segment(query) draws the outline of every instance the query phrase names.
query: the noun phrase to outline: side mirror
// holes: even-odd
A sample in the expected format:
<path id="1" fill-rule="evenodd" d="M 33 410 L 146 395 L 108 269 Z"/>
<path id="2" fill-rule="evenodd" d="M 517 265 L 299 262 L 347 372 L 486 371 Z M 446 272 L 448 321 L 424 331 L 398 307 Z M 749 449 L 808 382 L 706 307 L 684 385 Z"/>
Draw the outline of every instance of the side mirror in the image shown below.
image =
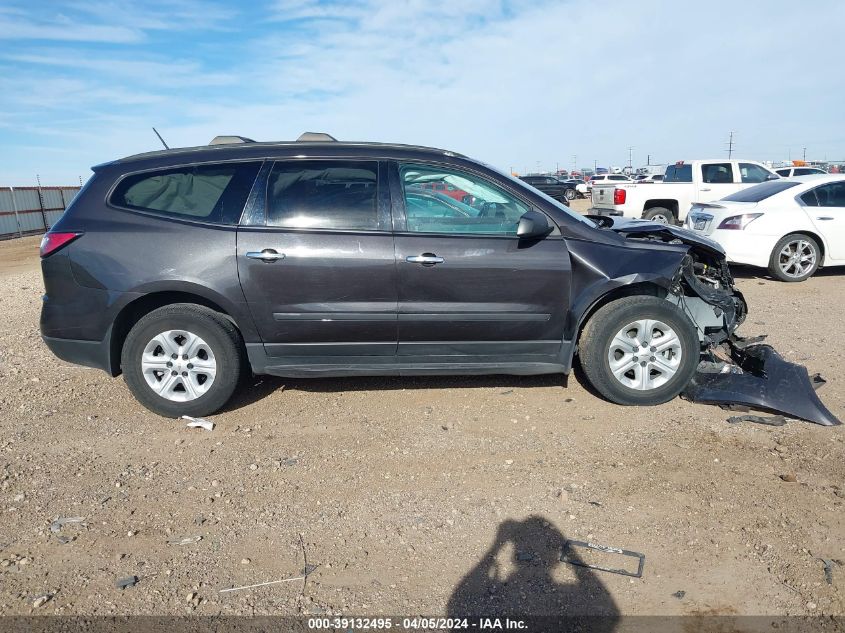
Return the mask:
<path id="1" fill-rule="evenodd" d="M 779 179 L 781 178 L 779 175 L 775 174 L 770 174 L 766 177 L 766 181 L 770 181 Z"/>
<path id="2" fill-rule="evenodd" d="M 549 223 L 547 217 L 542 213 L 535 211 L 528 211 L 520 217 L 516 235 L 521 239 L 541 239 L 548 235 L 553 231 L 553 227 Z"/>

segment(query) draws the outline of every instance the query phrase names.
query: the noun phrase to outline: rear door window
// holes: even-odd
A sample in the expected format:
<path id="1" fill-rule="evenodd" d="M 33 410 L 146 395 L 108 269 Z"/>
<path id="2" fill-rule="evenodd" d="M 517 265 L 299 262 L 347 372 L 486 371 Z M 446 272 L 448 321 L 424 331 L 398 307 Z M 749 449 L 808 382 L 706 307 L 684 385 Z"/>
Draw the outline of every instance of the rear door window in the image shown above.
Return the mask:
<path id="1" fill-rule="evenodd" d="M 818 187 L 813 190 L 818 200 L 818 206 L 823 207 L 845 207 L 845 182 L 835 182 Z"/>
<path id="2" fill-rule="evenodd" d="M 734 182 L 732 163 L 713 163 L 711 164 L 705 164 L 701 165 L 702 175 L 702 182 L 712 184 L 721 184 Z"/>
<path id="3" fill-rule="evenodd" d="M 296 160 L 288 162 L 276 162 L 268 179 L 268 203 L 267 226 L 301 229 L 349 230 L 379 230 L 377 198 L 378 163 L 374 161 L 343 161 L 331 160 L 309 161 Z"/>
<path id="4" fill-rule="evenodd" d="M 164 169 L 128 175 L 119 182 L 110 198 L 110 203 L 116 206 L 167 217 L 225 224 L 236 224 L 261 164 L 257 162 L 195 165 Z"/>

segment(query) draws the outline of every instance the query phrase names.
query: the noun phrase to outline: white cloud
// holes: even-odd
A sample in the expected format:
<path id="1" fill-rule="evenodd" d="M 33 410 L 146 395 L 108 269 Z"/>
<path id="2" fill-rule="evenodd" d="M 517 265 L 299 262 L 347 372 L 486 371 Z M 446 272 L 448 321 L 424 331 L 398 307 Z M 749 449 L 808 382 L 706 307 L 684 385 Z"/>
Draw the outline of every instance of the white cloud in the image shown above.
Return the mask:
<path id="1" fill-rule="evenodd" d="M 39 21 L 28 19 L 18 14 L 10 13 L 0 14 L 0 40 L 42 40 L 111 43 L 135 43 L 143 40 L 143 33 L 137 29 L 123 26 L 88 24 L 74 21 L 60 15 L 49 21 Z"/>

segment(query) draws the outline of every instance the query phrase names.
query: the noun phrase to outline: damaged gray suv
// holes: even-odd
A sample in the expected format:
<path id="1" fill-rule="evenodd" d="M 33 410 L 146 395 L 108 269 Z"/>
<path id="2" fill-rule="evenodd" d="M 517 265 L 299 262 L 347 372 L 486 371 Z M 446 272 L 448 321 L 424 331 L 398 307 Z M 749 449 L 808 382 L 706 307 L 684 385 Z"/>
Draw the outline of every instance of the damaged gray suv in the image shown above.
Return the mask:
<path id="1" fill-rule="evenodd" d="M 248 373 L 293 377 L 389 375 L 567 374 L 576 356 L 592 386 L 607 399 L 623 405 L 652 405 L 671 400 L 693 383 L 702 358 L 724 373 L 711 351 L 735 340 L 734 331 L 746 316 L 746 303 L 735 287 L 722 250 L 716 243 L 682 229 L 639 221 L 583 217 L 521 181 L 481 163 L 449 151 L 404 145 L 339 142 L 325 134 L 305 134 L 296 142 L 260 143 L 239 137 L 219 137 L 208 146 L 152 152 L 102 164 L 41 244 L 45 288 L 41 325 L 45 342 L 59 358 L 122 375 L 135 397 L 150 410 L 166 416 L 205 415 L 222 408 Z"/>

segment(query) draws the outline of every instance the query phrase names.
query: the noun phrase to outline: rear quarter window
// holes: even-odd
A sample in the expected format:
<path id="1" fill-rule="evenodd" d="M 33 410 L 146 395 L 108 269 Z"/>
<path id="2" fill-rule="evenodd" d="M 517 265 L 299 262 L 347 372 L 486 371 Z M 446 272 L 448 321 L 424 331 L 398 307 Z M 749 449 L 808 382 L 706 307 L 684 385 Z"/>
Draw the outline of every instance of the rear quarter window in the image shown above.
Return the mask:
<path id="1" fill-rule="evenodd" d="M 119 181 L 108 201 L 115 206 L 162 216 L 216 223 L 231 224 L 237 223 L 248 194 L 260 167 L 260 162 L 231 163 L 185 166 L 131 174 Z"/>

